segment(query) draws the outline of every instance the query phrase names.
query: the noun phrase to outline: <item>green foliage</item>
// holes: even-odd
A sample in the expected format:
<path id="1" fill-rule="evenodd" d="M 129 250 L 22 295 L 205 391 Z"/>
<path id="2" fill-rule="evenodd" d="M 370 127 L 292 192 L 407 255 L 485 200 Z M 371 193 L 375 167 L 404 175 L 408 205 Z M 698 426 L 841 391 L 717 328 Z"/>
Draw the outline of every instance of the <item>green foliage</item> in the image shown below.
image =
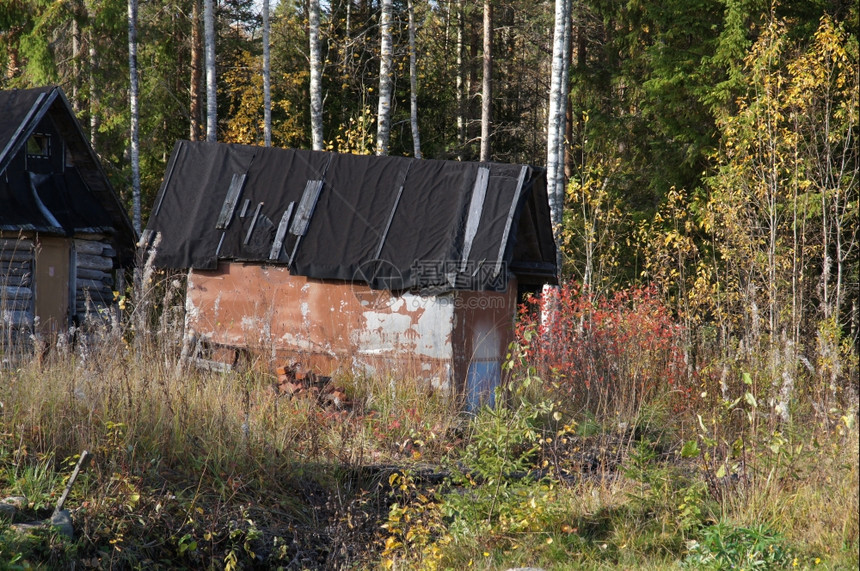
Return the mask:
<path id="1" fill-rule="evenodd" d="M 713 570 L 746 569 L 769 569 L 790 567 L 794 559 L 792 551 L 787 545 L 783 537 L 769 529 L 765 523 L 750 527 L 736 527 L 727 522 L 722 521 L 704 529 L 699 540 L 691 540 L 688 545 L 688 554 L 683 562 L 684 568 Z"/>
<path id="2" fill-rule="evenodd" d="M 24 539 L 0 533 L 0 567 L 61 566 L 73 559 L 104 567 L 168 560 L 171 567 L 296 566 L 501 567 L 507 563 L 581 567 L 700 567 L 813 565 L 822 556 L 835 568 L 858 566 L 857 387 L 856 286 L 858 267 L 858 55 L 856 3 L 823 0 L 771 4 L 757 0 L 586 1 L 574 7 L 567 194 L 562 247 L 566 274 L 581 278 L 590 297 L 564 291 L 562 319 L 554 332 L 527 326 L 506 370 L 517 373 L 496 407 L 461 420 L 436 393 L 399 375 L 350 379 L 358 411 L 336 415 L 271 394 L 265 375 L 210 377 L 178 367 L 169 334 L 127 331 L 94 357 L 82 353 L 0 370 L 0 480 L 6 492 L 26 494 L 32 518 L 53 506 L 70 463 L 54 461 L 87 448 L 97 453 L 96 467 L 82 476 L 70 499 L 87 540 L 71 545 L 46 532 Z M 0 1 L 0 85 L 5 89 L 56 81 L 65 89 L 120 195 L 129 201 L 126 0 Z M 464 64 L 457 65 L 458 2 L 418 3 L 419 119 L 426 157 L 472 159 L 476 156 L 481 10 L 467 2 L 462 13 Z M 494 45 L 494 159 L 542 164 L 550 3 L 515 0 L 497 5 Z M 140 6 L 143 202 L 151 205 L 174 141 L 189 135 L 191 0 L 156 0 Z M 379 44 L 376 3 L 355 1 L 323 4 L 325 133 L 328 149 L 369 153 L 373 143 Z M 221 1 L 217 20 L 220 140 L 253 144 L 262 141 L 261 48 L 257 16 L 249 0 Z M 276 146 L 308 146 L 307 22 L 304 2 L 279 1 L 272 23 L 273 136 Z M 396 17 L 392 154 L 410 154 L 404 17 Z M 408 463 L 444 459 L 450 476 L 429 486 Z M 355 474 L 358 466 L 404 464 L 380 488 Z M 554 339 L 543 360 L 528 352 Z M 466 133 L 459 141 L 456 117 L 462 110 Z M 634 282 L 654 287 L 627 298 Z M 463 79 L 463 108 L 457 108 L 457 78 Z M 581 466 L 581 473 L 559 473 L 558 466 Z M 141 347 L 158 336 L 157 349 Z"/>
<path id="3" fill-rule="evenodd" d="M 14 490 L 16 494 L 27 498 L 30 507 L 34 510 L 44 510 L 52 507 L 61 489 L 60 475 L 56 472 L 51 458 L 49 457 L 24 466 L 22 470 L 16 472 L 14 476 Z"/>
<path id="4" fill-rule="evenodd" d="M 451 537 L 447 534 L 435 488 L 420 489 L 409 471 L 393 472 L 387 481 L 391 489 L 388 495 L 396 501 L 390 506 L 386 522 L 380 526 L 384 531 L 384 548 L 381 555 L 383 568 L 392 568 L 402 562 L 409 562 L 424 569 L 437 569 L 443 548 L 450 543 Z"/>
<path id="5" fill-rule="evenodd" d="M 643 532 L 649 531 L 654 534 L 653 543 L 671 551 L 677 551 L 684 539 L 695 535 L 713 510 L 713 503 L 708 496 L 705 483 L 690 477 L 685 471 L 675 464 L 658 460 L 657 443 L 647 440 L 640 440 L 630 452 L 628 459 L 622 469 L 626 477 L 639 484 L 628 493 L 631 507 L 636 514 L 646 514 L 651 515 L 640 522 Z M 671 537 L 661 536 L 657 528 L 671 526 L 677 532 Z"/>
<path id="6" fill-rule="evenodd" d="M 540 483 L 538 454 L 544 437 L 543 427 L 551 420 L 555 405 L 548 400 L 534 401 L 528 395 L 542 382 L 537 377 L 527 375 L 509 384 L 509 404 L 491 408 L 485 405 L 470 422 L 471 435 L 452 477 L 452 484 L 464 488 L 463 492 L 456 491 L 446 496 L 443 509 L 445 516 L 452 519 L 450 529 L 455 538 L 466 537 L 478 533 L 503 534 L 510 532 L 536 531 L 549 497 L 553 495 L 552 487 L 548 482 Z"/>
<path id="7" fill-rule="evenodd" d="M 819 291 L 808 290 L 797 284 L 815 282 L 820 257 L 834 255 L 835 275 L 846 271 L 847 254 L 855 245 L 840 246 L 845 212 L 854 211 L 859 188 L 855 178 L 843 179 L 845 160 L 856 164 L 858 152 L 851 133 L 857 124 L 856 42 L 825 16 L 812 44 L 797 51 L 789 44 L 786 23 L 772 19 L 745 60 L 743 79 L 747 94 L 738 101 L 738 111 L 721 119 L 722 149 L 715 157 L 719 169 L 708 181 L 711 192 L 700 224 L 711 236 L 723 290 L 713 300 L 711 310 L 735 327 L 738 307 L 759 307 L 764 336 L 777 336 L 782 328 L 808 331 L 813 321 L 841 311 L 832 304 L 841 302 L 827 273 Z M 804 306 L 822 313 L 801 313 L 800 298 L 818 302 Z M 797 307 L 791 313 L 778 311 L 779 305 Z M 753 324 L 742 324 L 748 337 Z M 826 252 L 818 249 L 823 240 Z"/>

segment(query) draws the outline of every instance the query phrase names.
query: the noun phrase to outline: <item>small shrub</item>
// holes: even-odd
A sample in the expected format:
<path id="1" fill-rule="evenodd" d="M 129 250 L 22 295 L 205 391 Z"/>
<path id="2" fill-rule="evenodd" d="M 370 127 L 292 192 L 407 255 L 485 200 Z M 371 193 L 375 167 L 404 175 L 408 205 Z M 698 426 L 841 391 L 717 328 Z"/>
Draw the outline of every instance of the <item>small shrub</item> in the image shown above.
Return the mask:
<path id="1" fill-rule="evenodd" d="M 686 368 L 679 326 L 673 322 L 671 315 L 652 288 L 623 290 L 608 298 L 582 293 L 575 284 L 566 283 L 555 294 L 529 298 L 521 307 L 517 329 L 517 339 L 527 352 L 527 359 L 536 369 L 538 375 L 552 382 L 571 398 L 578 407 L 602 417 L 620 415 L 624 418 L 634 418 L 643 404 L 670 390 L 677 395 L 676 405 L 686 405 L 692 393 L 686 382 Z"/>
<path id="2" fill-rule="evenodd" d="M 442 556 L 442 550 L 451 540 L 445 529 L 439 504 L 436 498 L 436 490 L 432 487 L 423 488 L 418 485 L 410 472 L 406 470 L 401 472 L 393 472 L 387 481 L 391 489 L 389 496 L 396 501 L 390 506 L 387 519 L 381 526 L 384 535 L 381 563 L 383 568 L 394 568 L 400 563 L 409 562 L 424 569 L 436 569 Z"/>
<path id="3" fill-rule="evenodd" d="M 769 529 L 767 525 L 761 524 L 751 527 L 735 527 L 725 522 L 719 522 L 718 524 L 705 528 L 699 541 L 690 541 L 688 545 L 689 552 L 683 563 L 685 568 L 714 570 L 733 569 L 768 569 L 789 567 L 795 561 L 782 536 Z"/>

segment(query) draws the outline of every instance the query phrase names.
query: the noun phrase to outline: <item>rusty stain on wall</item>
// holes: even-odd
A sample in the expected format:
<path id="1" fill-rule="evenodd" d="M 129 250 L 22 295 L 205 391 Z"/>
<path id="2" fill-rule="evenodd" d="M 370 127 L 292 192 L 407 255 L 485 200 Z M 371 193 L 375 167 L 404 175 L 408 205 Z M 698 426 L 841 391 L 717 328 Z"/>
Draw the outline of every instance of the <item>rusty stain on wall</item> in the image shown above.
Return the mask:
<path id="1" fill-rule="evenodd" d="M 285 267 L 235 262 L 221 262 L 215 271 L 189 271 L 186 304 L 186 334 L 214 345 L 244 348 L 270 361 L 272 365 L 293 360 L 326 375 L 348 370 L 373 374 L 397 373 L 427 379 L 436 386 L 460 394 L 468 393 L 467 383 L 477 363 L 492 363 L 499 368 L 513 334 L 513 322 L 516 304 L 516 282 L 512 279 L 506 292 L 453 291 L 438 295 L 420 295 L 408 292 L 397 295 L 387 291 L 371 290 L 367 285 L 294 276 Z"/>

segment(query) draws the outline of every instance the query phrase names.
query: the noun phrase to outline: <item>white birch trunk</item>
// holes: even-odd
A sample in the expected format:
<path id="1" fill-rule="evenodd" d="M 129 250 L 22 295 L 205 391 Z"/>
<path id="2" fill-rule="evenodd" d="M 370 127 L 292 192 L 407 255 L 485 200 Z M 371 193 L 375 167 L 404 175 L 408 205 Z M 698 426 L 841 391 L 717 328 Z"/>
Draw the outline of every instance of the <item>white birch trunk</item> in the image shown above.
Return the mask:
<path id="1" fill-rule="evenodd" d="M 90 134 L 90 144 L 93 150 L 97 153 L 97 134 L 99 125 L 98 116 L 98 94 L 96 88 L 96 79 L 97 63 L 95 40 L 90 29 L 88 33 L 89 67 L 89 112 Z"/>
<path id="2" fill-rule="evenodd" d="M 456 55 L 456 64 L 457 68 L 456 73 L 457 137 L 458 145 L 458 157 L 462 159 L 466 139 L 465 116 L 465 100 L 464 91 L 465 87 L 464 74 L 464 64 L 463 60 L 464 52 L 464 46 L 463 42 L 464 36 L 465 19 L 463 0 L 457 0 L 457 26 Z"/>
<path id="3" fill-rule="evenodd" d="M 266 147 L 271 147 L 271 142 L 272 120 L 271 111 L 270 59 L 270 51 L 269 38 L 270 30 L 269 7 L 269 0 L 263 0 L 262 12 L 263 26 L 263 77 L 264 99 L 264 141 Z"/>
<path id="4" fill-rule="evenodd" d="M 483 27 L 483 63 L 482 98 L 480 161 L 485 162 L 489 161 L 491 157 L 490 146 L 491 113 L 492 105 L 492 39 L 493 35 L 492 8 L 491 0 L 484 0 Z"/>
<path id="5" fill-rule="evenodd" d="M 558 246 L 561 226 L 564 191 L 563 184 L 563 141 L 566 100 L 565 78 L 567 74 L 568 59 L 566 53 L 565 38 L 569 37 L 570 17 L 570 0 L 555 0 L 555 23 L 553 37 L 553 48 L 547 134 L 547 188 L 553 232 Z"/>
<path id="6" fill-rule="evenodd" d="M 215 51 L 215 0 L 205 0 L 204 7 L 205 64 L 206 72 L 207 110 L 206 133 L 206 140 L 212 142 L 217 141 L 217 93 Z"/>
<path id="7" fill-rule="evenodd" d="M 130 99 L 131 129 L 130 137 L 131 141 L 132 192 L 133 200 L 133 226 L 138 235 L 141 231 L 141 201 L 139 155 L 139 94 L 137 60 L 137 0 L 128 0 L 128 38 L 130 81 L 130 90 L 129 95 Z"/>
<path id="8" fill-rule="evenodd" d="M 345 33 L 345 37 L 347 41 L 346 43 L 347 45 L 350 43 L 351 35 L 351 16 L 352 0 L 347 0 L 346 12 Z"/>
<path id="9" fill-rule="evenodd" d="M 392 0 L 381 0 L 380 36 L 381 42 L 380 63 L 379 96 L 377 119 L 376 155 L 388 155 L 390 132 L 391 93 L 392 89 L 391 72 L 393 53 L 391 30 Z"/>
<path id="10" fill-rule="evenodd" d="M 319 0 L 309 0 L 309 39 L 310 61 L 310 93 L 312 150 L 323 150 L 323 128 L 322 77 L 322 61 L 319 41 L 320 19 L 320 5 Z"/>
<path id="11" fill-rule="evenodd" d="M 558 144 L 559 148 L 557 162 L 556 184 L 561 196 L 560 208 L 562 212 L 566 192 L 565 177 L 565 167 L 566 143 L 565 138 L 567 131 L 567 111 L 569 91 L 569 79 L 572 27 L 572 0 L 565 0 L 564 19 L 563 57 L 560 100 L 560 118 Z M 562 222 L 563 212 L 559 217 L 559 222 Z"/>
<path id="12" fill-rule="evenodd" d="M 414 7 L 413 0 L 408 0 L 407 4 L 408 10 L 409 40 L 410 76 L 410 100 L 411 106 L 410 110 L 414 155 L 415 158 L 422 158 L 418 120 L 418 97 L 417 74 L 417 61 L 415 42 L 415 36 Z"/>

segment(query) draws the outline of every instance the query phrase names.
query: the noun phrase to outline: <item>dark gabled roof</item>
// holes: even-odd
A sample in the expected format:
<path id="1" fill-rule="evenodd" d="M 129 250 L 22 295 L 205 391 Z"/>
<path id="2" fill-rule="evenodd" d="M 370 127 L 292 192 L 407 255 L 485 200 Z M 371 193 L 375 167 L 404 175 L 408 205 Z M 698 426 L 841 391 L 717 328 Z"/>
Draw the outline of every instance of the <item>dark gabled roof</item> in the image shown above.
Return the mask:
<path id="1" fill-rule="evenodd" d="M 97 231 L 112 231 L 121 263 L 125 264 L 133 262 L 136 236 L 126 212 L 82 130 L 68 101 L 59 87 L 44 87 L 31 89 L 0 91 L 0 211 L 0 230 L 31 230 L 69 234 L 82 228 Z M 10 171 L 9 167 L 40 124 L 47 118 L 65 142 L 67 151 L 75 166 L 57 174 L 31 175 Z M 31 184 L 38 189 L 39 205 L 28 188 Z"/>
<path id="2" fill-rule="evenodd" d="M 556 253 L 551 231 L 543 170 L 527 166 L 368 156 L 211 143 L 181 141 L 176 144 L 144 238 L 152 242 L 156 232 L 161 234 L 154 261 L 159 267 L 213 269 L 221 259 L 288 265 L 292 274 L 321 279 L 356 280 L 384 289 L 491 289 L 505 284 L 509 270 L 527 281 L 554 282 Z"/>

